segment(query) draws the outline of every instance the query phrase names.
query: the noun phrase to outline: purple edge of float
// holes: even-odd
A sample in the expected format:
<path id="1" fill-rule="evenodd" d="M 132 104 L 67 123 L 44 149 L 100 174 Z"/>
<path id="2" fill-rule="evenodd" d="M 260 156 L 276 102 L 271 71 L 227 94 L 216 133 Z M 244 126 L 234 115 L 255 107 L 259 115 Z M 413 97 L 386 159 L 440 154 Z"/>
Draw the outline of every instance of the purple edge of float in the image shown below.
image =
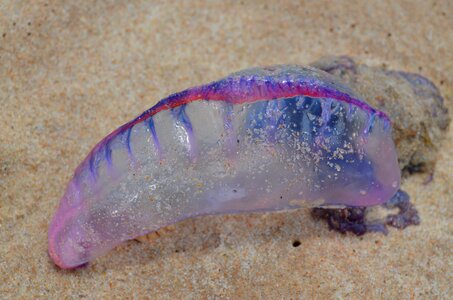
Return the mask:
<path id="1" fill-rule="evenodd" d="M 92 157 L 98 150 L 105 146 L 115 137 L 125 132 L 136 124 L 146 120 L 161 111 L 172 109 L 196 101 L 206 100 L 209 101 L 224 101 L 232 104 L 251 103 L 261 100 L 268 99 L 286 98 L 297 96 L 307 96 L 315 98 L 332 98 L 338 101 L 351 104 L 369 113 L 373 116 L 378 116 L 391 124 L 389 117 L 383 112 L 375 109 L 361 100 L 352 97 L 347 94 L 319 84 L 319 82 L 299 81 L 283 80 L 277 81 L 271 77 L 257 78 L 252 76 L 248 78 L 243 77 L 238 80 L 230 77 L 204 85 L 190 88 L 181 92 L 175 93 L 161 100 L 155 105 L 141 114 L 131 121 L 121 126 L 102 139 L 90 152 L 84 160 L 75 171 L 75 175 L 79 173 L 87 160 L 89 160 L 90 169 L 94 167 Z M 151 118 L 148 126 L 154 138 L 157 138 L 154 127 L 154 123 Z M 106 159 L 111 164 L 111 151 L 106 146 Z M 130 140 L 130 132 L 126 137 Z M 130 154 L 130 145 L 128 149 Z"/>

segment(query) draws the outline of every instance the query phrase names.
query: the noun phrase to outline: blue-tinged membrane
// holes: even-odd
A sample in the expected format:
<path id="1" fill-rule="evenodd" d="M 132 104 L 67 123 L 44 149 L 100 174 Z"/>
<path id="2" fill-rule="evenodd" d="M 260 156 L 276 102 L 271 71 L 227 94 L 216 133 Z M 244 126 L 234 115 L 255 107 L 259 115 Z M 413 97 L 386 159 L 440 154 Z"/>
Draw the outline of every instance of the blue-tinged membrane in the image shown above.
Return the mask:
<path id="1" fill-rule="evenodd" d="M 154 123 L 154 121 L 153 117 L 150 117 L 147 122 L 148 122 L 148 127 L 155 146 L 157 152 L 160 153 L 161 149 L 160 143 L 158 138 Z"/>
<path id="2" fill-rule="evenodd" d="M 263 131 L 268 141 L 274 142 L 279 140 L 276 135 L 282 135 L 281 128 L 285 128 L 289 131 L 293 132 L 297 132 L 301 139 L 307 142 L 312 142 L 315 136 L 331 137 L 332 136 L 340 136 L 345 133 L 345 114 L 344 109 L 340 104 L 333 101 L 329 101 L 329 107 L 324 106 L 328 111 L 328 115 L 323 117 L 323 106 L 321 102 L 327 100 L 325 99 L 298 96 L 289 98 L 258 102 L 251 106 L 247 118 L 247 127 L 255 138 L 263 136 Z"/>
<path id="3" fill-rule="evenodd" d="M 346 185 L 360 182 L 373 177 L 374 167 L 371 161 L 365 158 L 356 149 L 357 145 L 352 145 L 350 141 L 353 134 L 360 134 L 354 120 L 348 118 L 347 108 L 333 99 L 314 98 L 298 96 L 296 97 L 259 102 L 250 106 L 247 118 L 247 128 L 253 138 L 260 142 L 266 136 L 266 142 L 284 145 L 293 141 L 295 137 L 309 147 L 311 154 L 319 153 L 319 157 L 330 158 L 316 165 L 322 170 L 317 172 L 320 182 L 340 183 Z M 345 149 L 345 144 L 350 144 L 350 149 L 354 148 L 353 153 L 342 153 L 339 157 L 333 154 L 338 149 Z M 342 176 L 343 170 L 347 170 L 348 176 Z M 323 107 L 328 113 L 323 114 Z"/>
<path id="4" fill-rule="evenodd" d="M 172 109 L 172 112 L 175 117 L 181 124 L 184 127 L 190 137 L 193 133 L 193 130 L 191 122 L 185 110 L 186 105 L 182 105 L 178 107 Z"/>

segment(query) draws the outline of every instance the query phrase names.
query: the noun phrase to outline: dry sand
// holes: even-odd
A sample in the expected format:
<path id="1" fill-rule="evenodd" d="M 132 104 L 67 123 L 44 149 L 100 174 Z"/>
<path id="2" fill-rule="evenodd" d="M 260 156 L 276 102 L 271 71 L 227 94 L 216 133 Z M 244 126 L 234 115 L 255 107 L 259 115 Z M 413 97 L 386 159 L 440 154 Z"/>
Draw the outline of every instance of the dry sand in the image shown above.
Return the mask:
<path id="1" fill-rule="evenodd" d="M 421 73 L 431 79 L 441 89 L 451 113 L 453 105 L 453 3 L 445 1 L 349 1 L 332 3 L 328 1 L 265 3 L 261 1 L 203 3 L 199 1 L 178 1 L 144 2 L 112 1 L 108 4 L 85 1 L 1 1 L 0 9 L 0 298 L 60 298 L 64 297 L 181 299 L 230 298 L 295 299 L 299 298 L 438 299 L 453 298 L 453 160 L 453 125 L 449 130 L 440 153 L 433 181 L 424 185 L 427 174 L 413 175 L 403 183 L 421 213 L 422 225 L 401 231 L 392 229 L 389 235 L 369 234 L 360 238 L 328 231 L 325 223 L 311 219 L 307 210 L 282 213 L 208 217 L 183 222 L 147 242 L 129 241 L 82 270 L 63 271 L 56 268 L 47 256 L 47 226 L 73 170 L 96 142 L 118 126 L 134 117 L 169 93 L 219 78 L 231 72 L 251 66 L 285 63 L 307 64 L 325 55 L 348 55 L 370 65 L 386 64 L 389 68 Z M 294 240 L 300 241 L 300 246 L 293 247 Z"/>

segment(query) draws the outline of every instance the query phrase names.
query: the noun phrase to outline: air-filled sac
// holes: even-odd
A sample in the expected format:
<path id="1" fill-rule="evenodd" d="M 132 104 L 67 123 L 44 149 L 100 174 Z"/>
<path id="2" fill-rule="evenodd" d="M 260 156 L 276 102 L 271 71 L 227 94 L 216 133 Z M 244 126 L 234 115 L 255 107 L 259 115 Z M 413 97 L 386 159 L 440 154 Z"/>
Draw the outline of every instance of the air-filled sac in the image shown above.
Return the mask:
<path id="1" fill-rule="evenodd" d="M 303 206 L 369 206 L 384 203 L 396 193 L 400 184 L 400 173 L 394 144 L 392 140 L 390 119 L 384 113 L 373 108 L 328 74 L 316 69 L 296 66 L 276 66 L 245 70 L 218 81 L 169 96 L 135 119 L 119 128 L 98 143 L 77 169 L 62 198 L 49 230 L 49 254 L 56 264 L 63 268 L 72 268 L 85 264 L 124 241 L 143 235 L 184 219 L 202 215 L 291 209 Z"/>

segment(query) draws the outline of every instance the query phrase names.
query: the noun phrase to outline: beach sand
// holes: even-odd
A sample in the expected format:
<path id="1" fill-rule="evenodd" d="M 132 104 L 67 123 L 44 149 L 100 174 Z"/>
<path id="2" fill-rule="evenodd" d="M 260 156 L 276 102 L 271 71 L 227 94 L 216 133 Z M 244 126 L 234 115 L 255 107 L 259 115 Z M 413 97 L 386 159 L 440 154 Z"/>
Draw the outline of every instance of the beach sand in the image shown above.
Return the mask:
<path id="1" fill-rule="evenodd" d="M 453 3 L 446 1 L 381 1 L 307 2 L 219 1 L 208 4 L 198 1 L 127 2 L 55 1 L 1 1 L 0 10 L 0 298 L 64 298 L 239 299 L 326 299 L 330 298 L 375 299 L 453 299 L 453 125 L 449 129 L 441 148 L 432 181 L 426 184 L 429 174 L 417 174 L 405 179 L 402 186 L 411 196 L 420 214 L 422 224 L 402 230 L 390 229 L 389 235 L 371 234 L 359 237 L 329 231 L 326 224 L 312 219 L 308 209 L 279 213 L 203 217 L 185 221 L 140 241 L 128 241 L 83 269 L 64 271 L 54 266 L 47 254 L 47 234 L 48 224 L 75 168 L 98 141 L 114 129 L 133 118 L 168 94 L 217 79 L 237 70 L 253 66 L 288 63 L 307 64 L 327 55 L 348 55 L 366 64 L 419 73 L 431 79 L 440 89 L 451 114 L 453 107 Z"/>

